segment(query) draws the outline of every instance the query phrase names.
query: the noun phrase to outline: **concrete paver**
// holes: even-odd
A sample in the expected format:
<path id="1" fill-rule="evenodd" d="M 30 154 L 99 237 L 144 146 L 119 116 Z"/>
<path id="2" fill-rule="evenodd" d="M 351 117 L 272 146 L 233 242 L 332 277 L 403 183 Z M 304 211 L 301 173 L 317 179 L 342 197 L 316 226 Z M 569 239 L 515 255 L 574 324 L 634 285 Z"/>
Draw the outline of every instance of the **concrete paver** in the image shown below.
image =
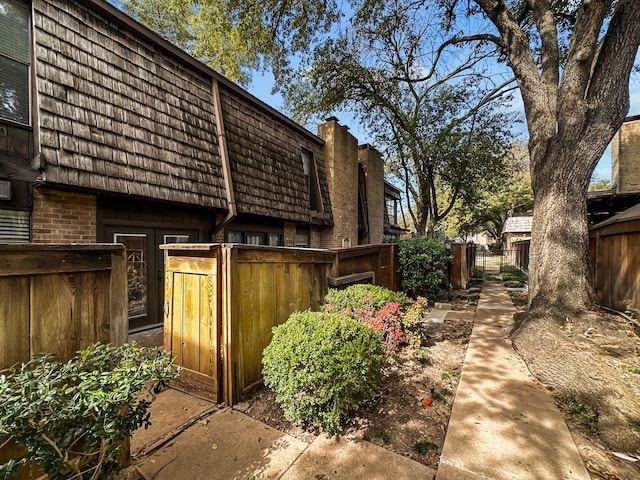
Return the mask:
<path id="1" fill-rule="evenodd" d="M 385 449 L 364 441 L 353 442 L 342 438 L 330 438 L 321 434 L 279 480 L 323 479 L 332 480 L 349 479 L 375 480 L 408 479 L 433 480 L 437 471 L 407 458 L 393 453 Z"/>
<path id="2" fill-rule="evenodd" d="M 569 479 L 590 480 L 588 474 L 563 418 L 546 390 L 532 378 L 521 358 L 514 351 L 507 335 L 512 324 L 514 309 L 506 290 L 502 285 L 485 283 L 476 313 L 474 325 L 449 423 L 436 480 L 511 479 L 552 479 L 556 480 Z"/>
<path id="3" fill-rule="evenodd" d="M 187 429 L 176 437 L 167 445 L 136 464 L 136 468 L 145 479 L 165 480 L 187 480 L 191 479 L 224 480 L 246 480 L 253 475 L 256 480 L 277 479 L 294 462 L 307 446 L 304 442 L 276 430 L 237 411 L 229 409 L 224 409 L 209 416 Z"/>
<path id="4" fill-rule="evenodd" d="M 147 429 L 141 428 L 134 432 L 131 441 L 131 451 L 134 456 L 168 438 L 181 427 L 193 419 L 207 412 L 217 409 L 216 405 L 206 401 L 169 388 L 164 390 L 158 394 L 151 404 L 151 424 Z"/>

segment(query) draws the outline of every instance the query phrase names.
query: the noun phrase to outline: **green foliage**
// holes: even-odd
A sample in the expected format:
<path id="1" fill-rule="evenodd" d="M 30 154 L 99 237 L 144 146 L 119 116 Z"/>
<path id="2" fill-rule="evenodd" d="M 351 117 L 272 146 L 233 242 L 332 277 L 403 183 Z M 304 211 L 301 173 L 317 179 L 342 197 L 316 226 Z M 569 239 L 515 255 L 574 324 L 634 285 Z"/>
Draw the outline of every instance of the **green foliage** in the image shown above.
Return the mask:
<path id="1" fill-rule="evenodd" d="M 501 181 L 487 186 L 488 188 L 478 190 L 478 196 L 476 201 L 472 203 L 457 203 L 446 221 L 446 234 L 451 237 L 463 237 L 485 231 L 489 233 L 493 239 L 499 240 L 488 247 L 494 253 L 499 252 L 502 246 L 500 240 L 504 224 L 507 218 L 518 213 L 529 212 L 533 210 L 533 194 L 529 169 L 529 159 L 526 146 L 517 141 L 512 144 L 509 154 L 505 158 Z"/>
<path id="2" fill-rule="evenodd" d="M 330 313 L 340 313 L 346 315 L 355 320 L 362 321 L 377 330 L 382 336 L 387 348 L 388 360 L 393 361 L 393 354 L 401 344 L 406 342 L 413 346 L 418 346 L 422 343 L 424 335 L 423 316 L 427 307 L 427 301 L 423 298 L 409 304 L 407 296 L 400 292 L 394 292 L 383 287 L 366 284 L 356 284 L 342 290 L 336 290 L 330 289 L 326 296 L 323 311 Z"/>
<path id="3" fill-rule="evenodd" d="M 413 296 L 422 295 L 433 301 L 446 278 L 446 269 L 447 263 L 452 258 L 444 242 L 435 238 L 424 236 L 416 236 L 400 242 L 399 257 L 400 269 L 402 276 L 402 284 L 404 291 Z"/>
<path id="4" fill-rule="evenodd" d="M 511 138 L 509 126 L 518 121 L 500 106 L 508 96 L 501 97 L 497 92 L 506 93 L 477 69 L 478 63 L 492 49 L 486 45 L 462 53 L 452 44 L 447 44 L 440 25 L 441 10 L 436 2 L 418 2 L 399 0 L 394 2 L 358 1 L 352 3 L 353 14 L 336 35 L 318 45 L 312 58 L 298 69 L 292 81 L 283 85 L 285 101 L 297 121 L 306 122 L 322 118 L 341 110 L 350 110 L 377 144 L 386 146 L 386 164 L 389 172 L 405 185 L 410 197 L 408 207 L 412 222 L 418 233 L 430 232 L 448 214 L 455 203 L 474 204 L 479 191 L 501 177 Z"/>
<path id="5" fill-rule="evenodd" d="M 418 297 L 415 303 L 409 303 L 409 305 L 402 316 L 401 323 L 403 331 L 406 337 L 407 343 L 412 347 L 416 348 L 421 346 L 426 339 L 425 320 L 425 315 L 428 311 L 428 304 L 426 299 L 422 297 Z"/>
<path id="6" fill-rule="evenodd" d="M 417 442 L 413 446 L 413 451 L 420 455 L 426 455 L 430 451 L 437 451 L 439 446 L 429 441 L 422 440 Z"/>
<path id="7" fill-rule="evenodd" d="M 433 365 L 434 362 L 432 357 L 429 352 L 428 349 L 424 349 L 420 348 L 415 351 L 414 355 L 416 359 L 421 364 L 425 366 L 429 366 Z"/>
<path id="8" fill-rule="evenodd" d="M 128 293 L 128 299 L 130 302 L 142 299 L 146 292 L 146 286 L 142 274 L 130 264 L 127 269 Z"/>
<path id="9" fill-rule="evenodd" d="M 588 192 L 603 191 L 607 191 L 613 189 L 613 186 L 610 180 L 606 179 L 598 179 L 594 176 L 588 188 Z"/>
<path id="10" fill-rule="evenodd" d="M 598 433 L 598 412 L 590 406 L 584 403 L 576 396 L 570 393 L 565 393 L 557 396 L 561 410 L 576 417 L 579 423 L 593 434 Z"/>
<path id="11" fill-rule="evenodd" d="M 431 395 L 434 401 L 438 401 L 445 402 L 447 398 L 453 394 L 452 391 L 445 387 L 444 387 L 438 391 L 434 391 Z"/>
<path id="12" fill-rule="evenodd" d="M 168 40 L 232 80 L 247 85 L 254 71 L 270 67 L 277 77 L 284 75 L 288 70 L 289 56 L 296 52 L 305 51 L 313 40 L 327 32 L 333 23 L 341 15 L 335 0 L 313 0 L 283 3 L 277 0 L 117 0 L 122 6 L 126 12 Z"/>
<path id="13" fill-rule="evenodd" d="M 384 355 L 384 348 L 380 335 L 371 327 L 343 315 L 308 311 L 293 313 L 286 323 L 273 329 L 273 340 L 263 353 L 263 373 L 265 385 L 275 390 L 277 401 L 283 409 L 285 417 L 294 424 L 306 427 L 314 427 L 331 434 L 341 431 L 344 419 L 371 397 L 381 380 L 381 365 Z"/>
<path id="14" fill-rule="evenodd" d="M 406 296 L 400 292 L 395 292 L 380 286 L 365 284 L 356 284 L 348 287 L 342 290 L 330 289 L 324 299 L 325 305 L 325 311 L 344 313 L 345 309 L 347 314 L 356 309 L 364 307 L 371 307 L 376 311 L 380 310 L 388 303 L 396 302 L 402 305 L 406 304 L 407 300 Z"/>
<path id="15" fill-rule="evenodd" d="M 509 282 L 528 282 L 528 275 L 520 270 L 516 267 L 511 265 L 506 265 L 502 267 L 502 274 L 501 272 L 502 281 Z"/>
<path id="16" fill-rule="evenodd" d="M 41 354 L 0 377 L 0 444 L 13 437 L 17 444 L 26 447 L 25 456 L 9 461 L 0 467 L 0 476 L 9 477 L 19 465 L 35 461 L 50 478 L 106 478 L 118 467 L 117 458 L 123 440 L 139 427 L 149 425 L 149 402 L 138 396 L 147 382 L 165 383 L 180 373 L 174 368 L 169 354 L 159 349 L 141 349 L 130 343 L 119 347 L 95 343 L 64 364 L 49 354 Z"/>

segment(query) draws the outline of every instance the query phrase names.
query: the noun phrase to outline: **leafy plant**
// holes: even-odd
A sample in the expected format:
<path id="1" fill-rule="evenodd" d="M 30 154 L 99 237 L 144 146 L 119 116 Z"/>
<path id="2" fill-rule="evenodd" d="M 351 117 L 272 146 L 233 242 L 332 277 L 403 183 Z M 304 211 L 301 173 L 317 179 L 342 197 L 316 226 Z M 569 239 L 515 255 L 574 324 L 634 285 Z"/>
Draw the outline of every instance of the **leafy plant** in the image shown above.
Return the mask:
<path id="1" fill-rule="evenodd" d="M 30 361 L 6 372 L 0 379 L 0 445 L 13 440 L 17 445 L 25 447 L 25 454 L 0 466 L 0 476 L 7 478 L 15 473 L 19 466 L 34 461 L 49 478 L 105 478 L 118 468 L 117 458 L 124 439 L 141 426 L 149 426 L 148 401 L 138 395 L 148 382 L 165 383 L 180 373 L 174 368 L 169 354 L 159 349 L 141 349 L 130 343 L 119 347 L 97 343 L 89 347 L 64 364 L 48 354 L 35 355 Z"/>
<path id="2" fill-rule="evenodd" d="M 434 401 L 438 401 L 445 402 L 448 397 L 452 395 L 452 391 L 445 387 L 444 387 L 438 391 L 434 391 L 431 395 Z"/>
<path id="3" fill-rule="evenodd" d="M 432 357 L 429 353 L 427 349 L 420 349 L 416 350 L 414 355 L 415 355 L 416 360 L 421 364 L 425 366 L 432 366 L 434 362 Z"/>
<path id="4" fill-rule="evenodd" d="M 399 259 L 403 290 L 410 296 L 424 296 L 431 300 L 434 300 L 441 286 L 446 281 L 445 274 L 447 264 L 452 258 L 444 242 L 433 237 L 421 236 L 400 241 Z"/>
<path id="5" fill-rule="evenodd" d="M 370 398 L 381 381 L 381 364 L 384 354 L 384 348 L 380 334 L 368 325 L 343 315 L 308 311 L 293 313 L 286 323 L 273 329 L 273 340 L 263 352 L 263 374 L 265 384 L 275 391 L 277 401 L 283 409 L 285 417 L 294 424 L 306 427 L 314 427 L 331 434 L 341 431 L 344 419 Z"/>
<path id="6" fill-rule="evenodd" d="M 342 290 L 330 289 L 324 299 L 325 304 L 324 311 L 338 313 L 344 313 L 345 310 L 350 311 L 364 307 L 371 307 L 376 311 L 380 310 L 388 303 L 396 302 L 404 306 L 407 302 L 406 296 L 400 292 L 395 292 L 380 286 L 365 284 L 356 284 L 348 287 Z"/>
<path id="7" fill-rule="evenodd" d="M 424 322 L 425 315 L 428 310 L 428 303 L 426 298 L 422 297 L 419 297 L 414 301 L 409 300 L 409 305 L 403 315 L 401 320 L 402 328 L 405 334 L 407 342 L 409 345 L 415 348 L 420 347 L 426 339 L 426 332 Z"/>
<path id="8" fill-rule="evenodd" d="M 342 290 L 330 290 L 326 296 L 323 311 L 329 313 L 338 313 L 343 314 L 355 320 L 361 321 L 372 327 L 381 334 L 386 346 L 389 359 L 399 346 L 408 340 L 407 333 L 414 343 L 417 335 L 417 326 L 412 325 L 416 333 L 410 332 L 409 325 L 405 325 L 405 315 L 402 309 L 407 303 L 407 298 L 403 293 L 395 292 L 379 286 L 364 284 L 357 284 Z M 406 320 L 410 323 L 414 321 L 410 317 Z"/>
<path id="9" fill-rule="evenodd" d="M 564 393 L 557 397 L 561 409 L 566 413 L 576 416 L 580 424 L 592 433 L 597 433 L 598 429 L 598 412 L 593 408 L 583 403 L 574 395 L 570 393 Z"/>
<path id="10" fill-rule="evenodd" d="M 438 445 L 428 441 L 422 440 L 417 442 L 413 446 L 413 451 L 420 455 L 424 455 L 431 451 L 438 451 Z"/>

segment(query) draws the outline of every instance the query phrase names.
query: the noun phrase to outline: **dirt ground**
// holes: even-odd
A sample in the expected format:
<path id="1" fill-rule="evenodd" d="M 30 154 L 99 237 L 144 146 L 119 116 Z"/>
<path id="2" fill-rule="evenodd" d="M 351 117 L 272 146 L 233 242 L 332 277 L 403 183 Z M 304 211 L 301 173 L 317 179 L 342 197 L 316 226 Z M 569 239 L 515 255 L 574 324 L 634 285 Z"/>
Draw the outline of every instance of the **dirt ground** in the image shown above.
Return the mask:
<path id="1" fill-rule="evenodd" d="M 429 343 L 418 349 L 404 347 L 398 354 L 396 363 L 385 367 L 383 384 L 377 395 L 360 410 L 358 414 L 347 426 L 342 435 L 352 438 L 364 439 L 433 468 L 437 468 L 472 326 L 470 321 L 448 319 L 442 324 L 428 324 Z M 614 363 L 621 375 L 640 380 L 640 340 L 626 320 L 614 314 L 602 312 L 602 321 L 595 325 L 592 319 L 588 325 L 575 322 L 567 326 L 567 335 L 578 335 L 585 348 L 594 349 L 601 361 Z M 640 478 L 640 457 L 611 451 L 603 446 L 588 420 L 589 415 L 556 399 L 593 480 L 630 480 Z M 278 429 L 309 443 L 315 438 L 316 432 L 306 432 L 287 421 L 275 400 L 274 392 L 264 387 L 240 406 L 245 413 Z M 471 310 L 476 307 L 468 301 L 469 293 L 454 291 L 453 310 Z M 525 311 L 527 301 L 526 294 L 515 292 L 511 295 L 518 311 Z M 424 399 L 433 398 L 430 405 L 425 404 Z"/>
<path id="2" fill-rule="evenodd" d="M 602 310 L 598 310 L 597 315 L 589 315 L 582 319 L 574 319 L 565 325 L 564 331 L 567 336 L 573 338 L 583 349 L 587 349 L 597 361 L 610 364 L 628 384 L 635 385 L 636 391 L 640 383 L 640 339 L 637 334 L 640 329 L 634 330 L 633 325 L 626 319 L 619 315 Z M 627 480 L 640 479 L 640 451 L 633 454 L 611 451 L 600 442 L 594 420 L 594 412 L 560 398 L 556 395 L 556 404 L 559 406 L 588 471 L 594 480 Z M 515 293 L 511 296 L 518 312 L 526 311 L 527 295 Z"/>

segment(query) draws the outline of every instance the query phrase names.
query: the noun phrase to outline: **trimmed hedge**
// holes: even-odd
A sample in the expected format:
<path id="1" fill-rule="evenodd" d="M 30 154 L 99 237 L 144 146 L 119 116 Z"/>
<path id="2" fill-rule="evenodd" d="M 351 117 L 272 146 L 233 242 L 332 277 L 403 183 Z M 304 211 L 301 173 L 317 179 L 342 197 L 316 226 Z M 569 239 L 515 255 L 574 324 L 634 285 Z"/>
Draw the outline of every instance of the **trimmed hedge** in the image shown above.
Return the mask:
<path id="1" fill-rule="evenodd" d="M 263 373 L 265 385 L 275 390 L 277 401 L 283 409 L 285 417 L 294 424 L 308 428 L 313 427 L 333 435 L 341 431 L 344 420 L 372 395 L 381 382 L 381 367 L 384 356 L 384 347 L 380 335 L 372 328 L 363 323 L 351 319 L 344 315 L 305 311 L 292 314 L 286 323 L 273 329 L 273 338 L 263 355 Z"/>

